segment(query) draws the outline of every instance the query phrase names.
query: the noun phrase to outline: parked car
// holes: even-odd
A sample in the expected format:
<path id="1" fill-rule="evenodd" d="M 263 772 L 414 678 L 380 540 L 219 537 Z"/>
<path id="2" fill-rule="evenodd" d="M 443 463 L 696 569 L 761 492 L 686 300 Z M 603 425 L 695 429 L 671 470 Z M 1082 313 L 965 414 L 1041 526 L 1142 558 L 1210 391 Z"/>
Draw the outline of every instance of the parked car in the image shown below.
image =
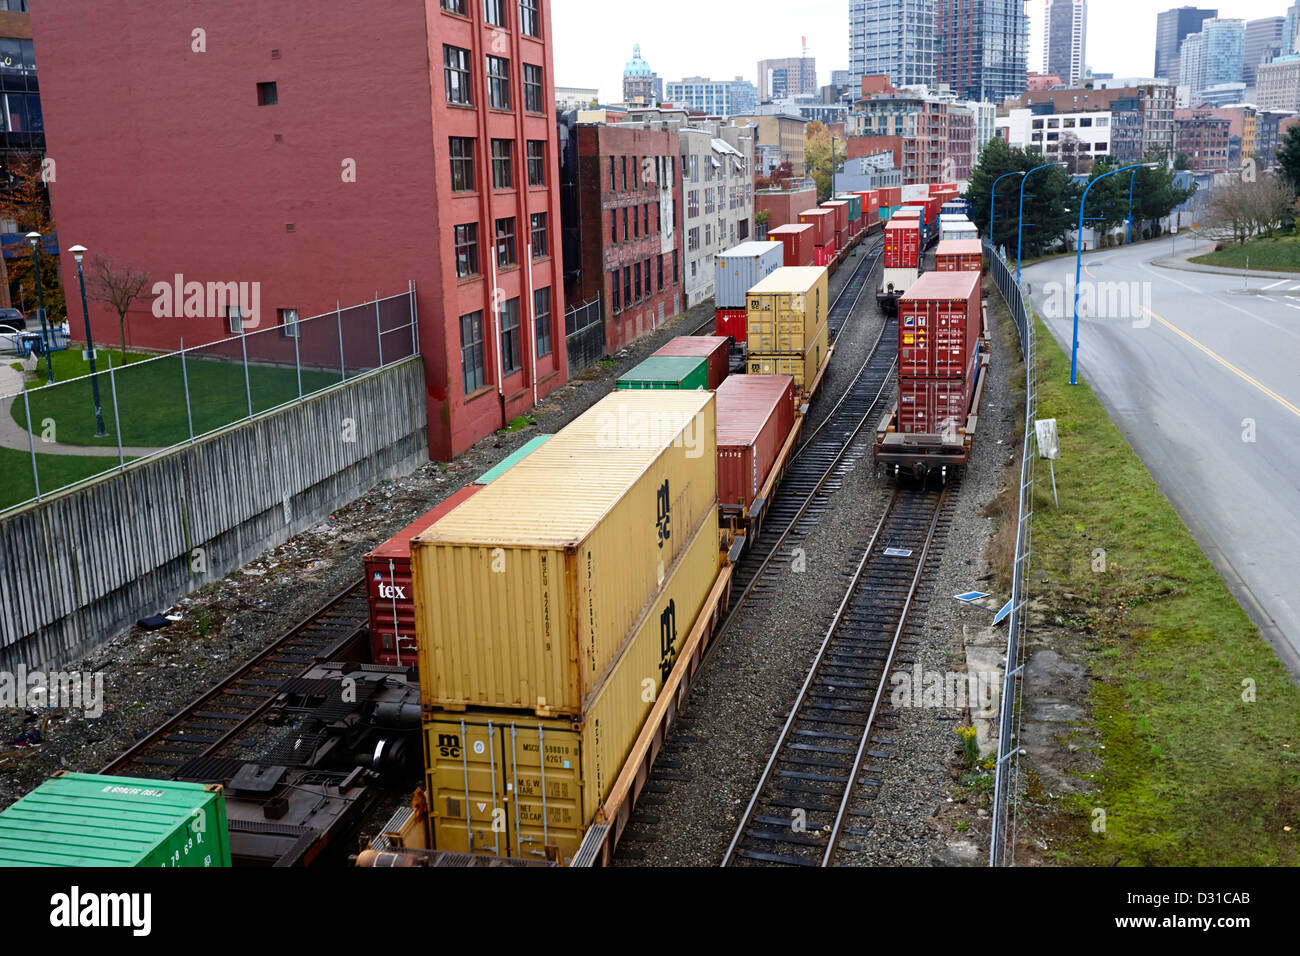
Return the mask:
<path id="1" fill-rule="evenodd" d="M 0 354 L 25 355 L 21 341 L 25 333 L 24 329 L 15 327 L 6 323 L 0 323 Z"/>
<path id="2" fill-rule="evenodd" d="M 0 308 L 0 326 L 6 326 L 20 331 L 28 328 L 27 319 L 21 311 L 14 308 Z"/>

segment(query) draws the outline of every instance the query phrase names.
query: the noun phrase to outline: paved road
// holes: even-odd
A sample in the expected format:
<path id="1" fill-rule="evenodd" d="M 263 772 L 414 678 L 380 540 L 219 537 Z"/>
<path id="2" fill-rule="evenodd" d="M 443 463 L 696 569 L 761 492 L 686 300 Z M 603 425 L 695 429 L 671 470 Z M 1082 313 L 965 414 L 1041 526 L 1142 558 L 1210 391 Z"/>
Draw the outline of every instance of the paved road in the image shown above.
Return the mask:
<path id="1" fill-rule="evenodd" d="M 1291 280 L 1211 274 L 1164 268 L 1150 261 L 1170 254 L 1170 244 L 1161 243 L 1086 254 L 1081 292 L 1079 370 L 1134 447 L 1245 608 L 1294 673 L 1300 676 L 1300 277 Z M 1043 261 L 1022 271 L 1036 307 L 1067 354 L 1071 343 L 1074 259 Z"/>

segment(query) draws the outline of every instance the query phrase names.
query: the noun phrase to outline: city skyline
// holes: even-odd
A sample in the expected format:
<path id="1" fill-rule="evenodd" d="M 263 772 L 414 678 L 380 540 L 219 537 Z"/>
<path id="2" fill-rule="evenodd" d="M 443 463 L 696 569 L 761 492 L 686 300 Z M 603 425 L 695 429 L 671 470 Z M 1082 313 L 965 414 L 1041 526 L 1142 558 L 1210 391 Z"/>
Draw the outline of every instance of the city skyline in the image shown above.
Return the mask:
<path id="1" fill-rule="evenodd" d="M 769 0 L 754 0 L 745 19 L 727 25 L 734 40 L 723 46 L 710 39 L 695 45 L 684 41 L 681 24 L 697 11 L 698 5 L 676 0 L 665 0 L 661 15 L 614 31 L 590 17 L 588 3 L 562 0 L 553 6 L 557 86 L 596 87 L 603 102 L 617 102 L 621 96 L 623 67 L 631 57 L 633 44 L 640 43 L 643 57 L 666 83 L 701 74 L 719 80 L 741 75 L 752 82 L 758 60 L 800 56 L 800 37 L 807 37 L 808 55 L 817 59 L 818 85 L 829 84 L 831 70 L 848 68 L 848 0 L 816 0 L 801 7 L 798 17 L 791 18 L 789 5 Z M 1188 3 L 1172 0 L 1090 0 L 1088 14 L 1087 64 L 1095 71 L 1121 76 L 1152 77 L 1157 14 Z M 1221 15 L 1249 20 L 1285 14 L 1290 5 L 1286 0 L 1233 0 L 1233 4 L 1218 4 Z M 1044 0 L 1029 0 L 1029 65 L 1036 70 L 1042 64 Z M 1215 8 L 1217 4 L 1202 2 L 1190 5 Z"/>

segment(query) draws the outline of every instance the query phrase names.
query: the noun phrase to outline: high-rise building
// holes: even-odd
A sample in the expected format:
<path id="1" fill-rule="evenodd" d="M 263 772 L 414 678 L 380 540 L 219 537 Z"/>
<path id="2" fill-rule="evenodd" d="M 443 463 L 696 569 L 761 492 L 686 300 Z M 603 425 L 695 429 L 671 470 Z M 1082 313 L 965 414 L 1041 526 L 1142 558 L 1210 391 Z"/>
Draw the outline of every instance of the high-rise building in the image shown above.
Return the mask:
<path id="1" fill-rule="evenodd" d="M 1203 22 L 1202 29 L 1203 88 L 1242 82 L 1243 77 L 1244 59 L 1245 20 L 1239 19 L 1214 18 Z"/>
<path id="2" fill-rule="evenodd" d="M 623 103 L 630 105 L 656 105 L 662 98 L 662 82 L 642 57 L 639 44 L 635 44 L 632 58 L 625 66 L 623 77 Z"/>
<path id="3" fill-rule="evenodd" d="M 1282 42 L 1285 20 L 1283 16 L 1277 16 L 1248 21 L 1245 26 L 1242 81 L 1249 87 L 1255 86 L 1257 69 L 1260 64 L 1270 62 L 1282 53 Z"/>
<path id="4" fill-rule="evenodd" d="M 1300 30 L 1300 1 L 1291 5 L 1287 10 L 1284 20 L 1281 55 L 1288 55 L 1300 52 L 1300 42 L 1298 42 L 1297 34 Z"/>
<path id="5" fill-rule="evenodd" d="M 1300 54 L 1284 54 L 1271 63 L 1262 65 L 1257 68 L 1256 103 L 1259 108 L 1267 110 L 1300 110 Z"/>
<path id="6" fill-rule="evenodd" d="M 1087 0 L 1045 0 L 1046 7 L 1043 73 L 1059 75 L 1068 87 L 1077 86 L 1084 75 L 1086 60 Z"/>
<path id="7" fill-rule="evenodd" d="M 1127 87 L 1108 87 L 1104 89 L 1063 89 L 1040 91 L 1029 91 L 1006 104 L 1007 109 L 1029 108 L 1031 112 L 1048 112 L 1060 114 L 1083 111 L 1109 111 L 1121 113 L 1137 111 L 1141 127 L 1138 155 L 1155 152 L 1162 156 L 1172 157 L 1174 100 L 1175 88 L 1166 82 L 1146 82 Z"/>
<path id="8" fill-rule="evenodd" d="M 922 84 L 933 88 L 937 79 L 938 18 L 937 11 L 940 0 L 850 0 L 850 78 L 853 97 L 859 96 L 862 76 L 886 75 L 894 87 Z"/>
<path id="9" fill-rule="evenodd" d="M 1190 34 L 1199 33 L 1203 22 L 1217 16 L 1217 9 L 1199 9 L 1192 6 L 1185 6 L 1158 13 L 1157 20 L 1154 76 L 1176 82 L 1179 77 L 1179 55 L 1185 38 Z"/>
<path id="10" fill-rule="evenodd" d="M 713 116 L 726 117 L 754 112 L 758 104 L 758 89 L 752 84 L 738 76 L 732 80 L 717 81 L 697 76 L 666 84 L 666 100 L 673 105 Z"/>
<path id="11" fill-rule="evenodd" d="M 318 3 L 306 20 L 297 6 L 252 0 L 192 0 L 186 7 L 198 28 L 177 48 L 175 25 L 144 5 L 62 0 L 33 5 L 32 27 L 42 58 L 41 92 L 49 153 L 58 159 L 58 176 L 49 186 L 60 236 L 158 277 L 218 283 L 255 282 L 267 316 L 252 315 L 301 345 L 303 367 L 332 350 L 327 337 L 298 336 L 296 317 L 334 312 L 335 306 L 418 288 L 414 314 L 424 375 L 430 456 L 444 461 L 510 422 L 566 380 L 566 359 L 551 4 L 401 0 L 377 5 Z M 127 314 L 133 343 L 154 350 L 217 341 L 238 355 L 247 324 L 238 305 L 160 319 L 151 296 L 141 296 Z M 97 304 L 89 312 L 95 339 L 117 339 L 118 317 Z M 129 110 L 105 110 L 94 90 L 131 90 Z M 124 35 L 148 49 L 173 51 L 157 57 L 119 56 Z M 76 264 L 63 256 L 64 288 L 77 288 Z M 365 115 L 375 130 L 361 135 L 349 118 Z M 239 38 L 237 56 L 222 38 Z M 362 334 L 344 325 L 339 335 Z"/>
<path id="12" fill-rule="evenodd" d="M 1204 35 L 1199 31 L 1184 38 L 1180 51 L 1178 63 L 1179 65 L 1178 86 L 1186 89 L 1190 98 L 1195 99 L 1204 87 Z"/>
<path id="13" fill-rule="evenodd" d="M 4 172 L 10 157 L 16 155 L 43 155 L 45 151 L 44 123 L 38 86 L 30 20 L 25 0 L 11 0 L 0 4 L 0 36 L 0 99 L 5 107 L 0 113 L 0 173 Z M 35 307 L 36 303 L 23 301 L 20 288 L 15 288 L 11 295 L 9 274 L 0 256 L 0 307 L 7 308 L 16 304 L 24 310 Z M 17 223 L 19 233 L 27 230 L 22 223 Z"/>
<path id="14" fill-rule="evenodd" d="M 814 57 L 792 57 L 779 59 L 766 59 L 758 62 L 758 95 L 761 103 L 798 95 L 815 95 L 817 91 L 817 77 Z"/>
<path id="15" fill-rule="evenodd" d="M 947 83 L 958 97 L 981 101 L 999 102 L 1025 91 L 1028 59 L 1028 19 L 1023 0 L 938 0 L 937 83 Z"/>

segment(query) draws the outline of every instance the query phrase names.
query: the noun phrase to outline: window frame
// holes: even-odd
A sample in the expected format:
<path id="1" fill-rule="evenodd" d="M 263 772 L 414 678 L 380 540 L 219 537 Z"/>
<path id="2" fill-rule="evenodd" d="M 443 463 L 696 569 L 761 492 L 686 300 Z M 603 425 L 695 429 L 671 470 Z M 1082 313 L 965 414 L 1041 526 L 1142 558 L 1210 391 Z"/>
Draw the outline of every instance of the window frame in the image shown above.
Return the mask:
<path id="1" fill-rule="evenodd" d="M 550 285 L 533 291 L 533 307 L 535 347 L 535 358 L 539 359 L 553 353 L 552 316 L 553 305 Z M 544 310 L 539 306 L 539 297 L 545 293 Z"/>
<path id="2" fill-rule="evenodd" d="M 478 228 L 478 222 L 456 224 L 453 227 L 453 240 L 454 256 L 458 279 L 468 279 L 482 276 L 481 267 Z M 470 271 L 461 272 L 461 265 L 462 249 L 466 250 L 466 266 Z M 465 236 L 466 240 L 462 241 L 462 230 L 466 230 Z"/>
<path id="3" fill-rule="evenodd" d="M 524 101 L 524 110 L 535 115 L 545 114 L 545 102 L 544 98 L 545 82 L 543 69 L 539 65 L 528 63 L 522 63 L 522 70 Z M 529 76 L 530 71 L 536 71 L 536 82 L 530 81 Z M 535 108 L 532 101 L 534 97 L 530 95 L 530 90 L 535 91 Z"/>
<path id="4" fill-rule="evenodd" d="M 475 167 L 476 151 L 476 137 L 453 136 L 449 138 L 449 161 L 451 173 L 452 192 L 468 193 L 477 192 L 477 183 Z M 457 155 L 457 147 L 464 149 L 467 144 L 468 150 L 466 154 Z M 457 178 L 467 181 L 467 185 L 457 186 Z"/>
<path id="5" fill-rule="evenodd" d="M 474 107 L 472 87 L 472 51 L 449 44 L 443 44 L 444 89 L 445 101 L 448 105 L 468 107 Z M 453 98 L 453 86 L 458 90 L 463 89 L 463 99 Z M 454 53 L 459 55 L 460 64 L 456 65 L 448 62 Z M 458 80 L 453 84 L 452 77 L 454 73 Z"/>
<path id="6" fill-rule="evenodd" d="M 492 189 L 497 190 L 513 190 L 513 150 L 514 140 L 506 138 L 491 138 Z M 498 155 L 498 145 L 504 146 L 506 155 Z M 503 171 L 504 177 L 498 175 Z M 504 184 L 500 181 L 504 178 Z"/>
<path id="7" fill-rule="evenodd" d="M 509 58 L 486 54 L 485 72 L 488 94 L 488 108 L 493 110 L 508 111 L 512 110 L 511 101 L 510 78 L 510 62 Z M 494 63 L 503 69 L 504 73 L 493 73 Z"/>
<path id="8" fill-rule="evenodd" d="M 546 141 L 530 139 L 526 141 L 526 162 L 528 187 L 543 187 L 547 186 L 546 177 Z M 539 155 L 533 156 L 533 146 L 539 147 Z M 534 180 L 534 171 L 535 167 L 538 173 L 538 179 Z"/>
<path id="9" fill-rule="evenodd" d="M 549 225 L 546 211 L 530 212 L 530 240 L 532 251 L 533 260 L 549 257 Z M 538 241 L 539 233 L 541 238 L 540 245 Z"/>
<path id="10" fill-rule="evenodd" d="M 500 343 L 502 372 L 504 377 L 523 370 L 523 352 L 521 340 L 521 300 L 519 295 L 504 301 L 498 312 L 498 326 Z M 508 326 L 507 321 L 513 321 Z"/>
<path id="11" fill-rule="evenodd" d="M 483 12 L 484 22 L 489 25 L 509 29 L 507 0 L 483 0 Z M 499 16 L 501 20 L 495 20 L 491 17 L 494 12 Z"/>
<path id="12" fill-rule="evenodd" d="M 519 0 L 519 11 L 520 31 L 521 35 L 536 39 L 541 39 L 541 0 Z M 528 28 L 531 22 L 533 32 Z"/>
<path id="13" fill-rule="evenodd" d="M 494 229 L 494 251 L 498 270 L 518 267 L 518 250 L 517 217 L 513 216 L 496 218 Z M 503 244 L 505 242 L 509 255 L 509 260 L 502 260 Z M 503 224 L 509 224 L 509 232 L 502 232 Z"/>
<path id="14" fill-rule="evenodd" d="M 487 388 L 490 382 L 486 365 L 485 342 L 485 326 L 483 309 L 460 315 L 459 320 L 462 360 L 462 386 L 464 395 L 468 396 Z M 466 359 L 472 356 L 478 361 L 471 370 L 466 364 Z M 477 338 L 472 338 L 477 324 Z M 466 341 L 467 327 L 470 340 Z"/>

